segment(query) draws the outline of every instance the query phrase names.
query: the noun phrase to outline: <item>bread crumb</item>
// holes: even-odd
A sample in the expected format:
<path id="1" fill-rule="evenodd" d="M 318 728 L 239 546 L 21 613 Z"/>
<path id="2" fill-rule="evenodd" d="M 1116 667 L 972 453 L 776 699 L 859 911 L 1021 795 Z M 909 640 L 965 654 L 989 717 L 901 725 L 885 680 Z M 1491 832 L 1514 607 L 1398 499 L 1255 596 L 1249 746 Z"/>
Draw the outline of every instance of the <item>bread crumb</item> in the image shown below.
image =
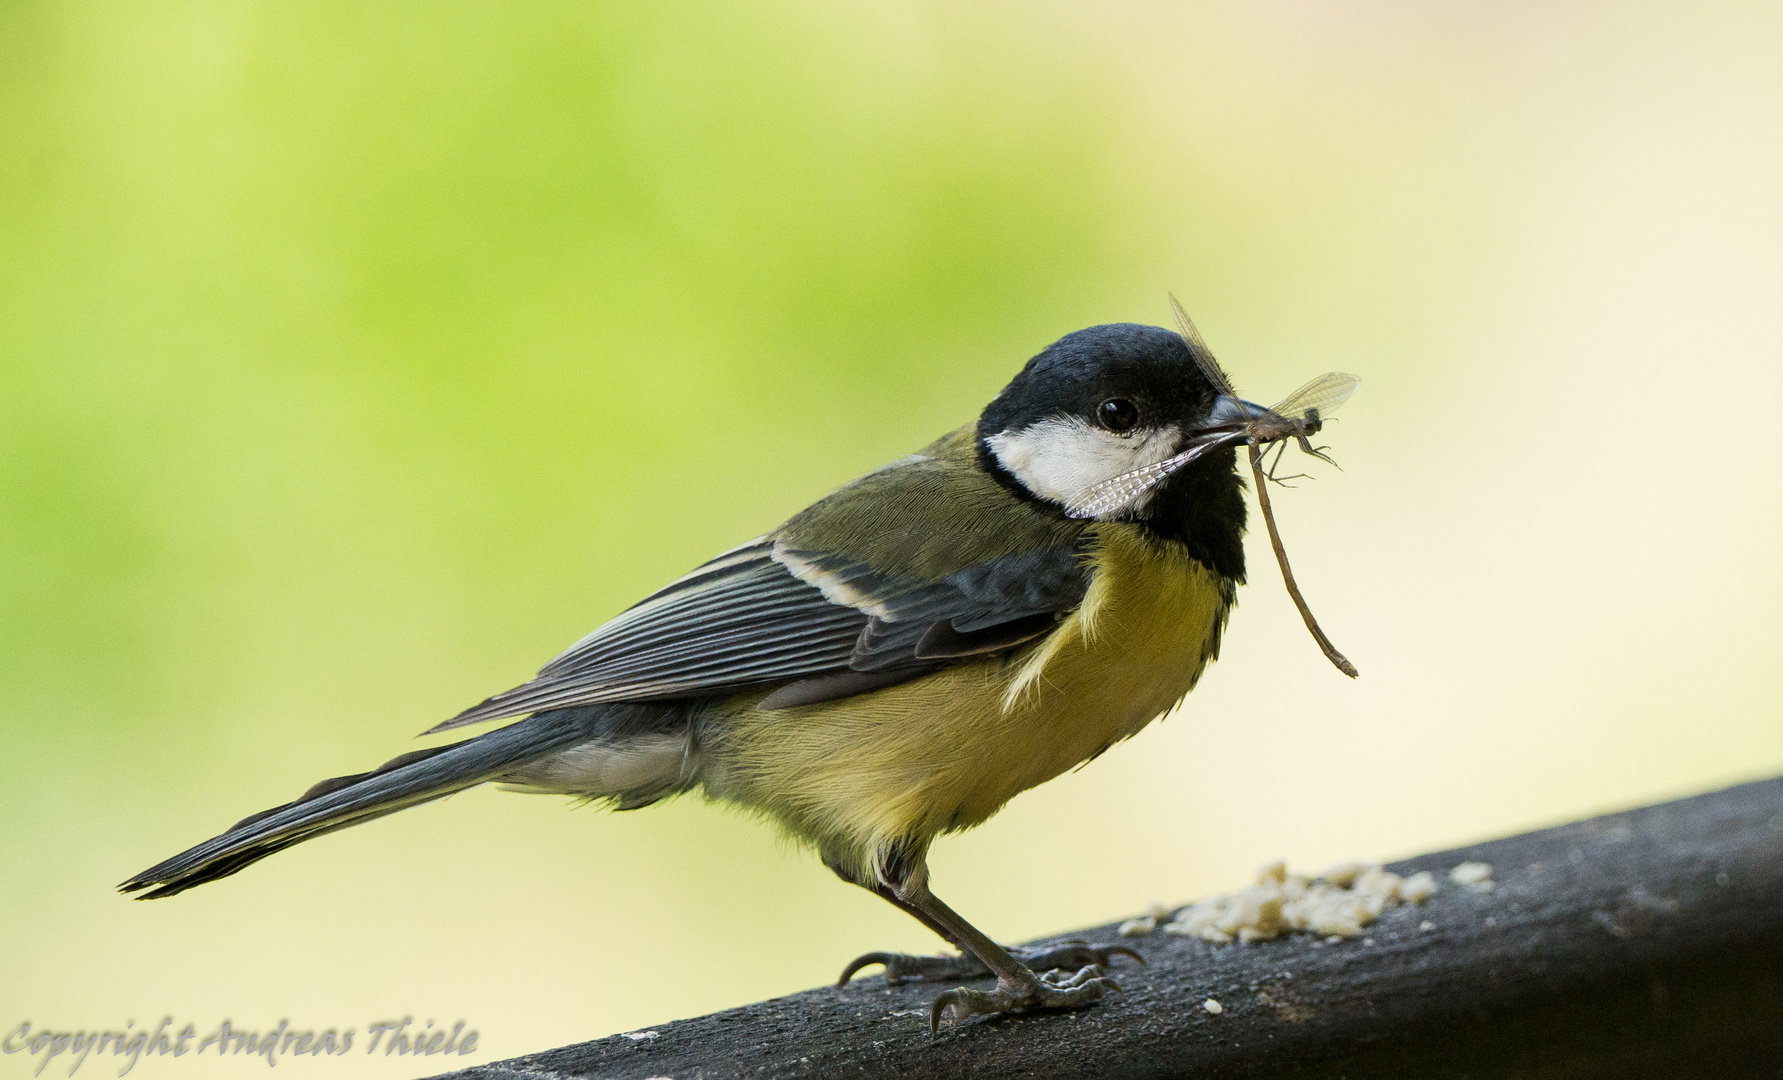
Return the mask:
<path id="1" fill-rule="evenodd" d="M 1429 871 L 1420 871 L 1404 878 L 1400 886 L 1400 898 L 1406 901 L 1421 904 L 1437 891 L 1437 884 L 1433 874 Z"/>
<path id="2" fill-rule="evenodd" d="M 1223 1012 L 1223 1005 L 1215 999 L 1209 997 L 1202 1002 L 1202 1007 L 1208 1014 L 1218 1015 Z"/>
<path id="3" fill-rule="evenodd" d="M 1355 862 L 1347 862 L 1334 865 L 1326 869 L 1318 878 L 1337 886 L 1347 887 L 1359 876 L 1370 867 L 1366 864 Z"/>
<path id="4" fill-rule="evenodd" d="M 1490 879 L 1494 868 L 1489 864 L 1478 862 L 1465 862 L 1458 865 L 1451 870 L 1449 876 L 1452 881 L 1463 886 L 1473 886 Z"/>
<path id="5" fill-rule="evenodd" d="M 1402 903 L 1423 903 L 1438 889 L 1436 878 L 1426 870 L 1403 878 L 1377 864 L 1342 863 L 1313 878 L 1291 872 L 1282 860 L 1262 866 L 1250 887 L 1201 899 L 1176 910 L 1155 903 L 1144 915 L 1122 922 L 1118 933 L 1128 937 L 1144 936 L 1158 929 L 1173 935 L 1193 937 L 1216 944 L 1265 941 L 1293 932 L 1310 932 L 1335 943 L 1357 936 L 1387 908 Z"/>

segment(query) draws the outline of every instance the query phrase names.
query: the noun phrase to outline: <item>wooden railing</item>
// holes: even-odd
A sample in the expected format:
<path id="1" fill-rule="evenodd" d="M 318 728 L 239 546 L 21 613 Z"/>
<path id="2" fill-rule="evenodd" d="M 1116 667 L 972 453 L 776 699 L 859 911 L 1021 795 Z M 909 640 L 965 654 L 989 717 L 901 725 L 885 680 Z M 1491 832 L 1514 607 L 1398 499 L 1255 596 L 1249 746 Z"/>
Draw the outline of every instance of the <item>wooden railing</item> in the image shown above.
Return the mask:
<path id="1" fill-rule="evenodd" d="M 453 1077 L 501 1080 L 765 1077 L 959 1078 L 1316 1077 L 1706 1078 L 1783 1077 L 1783 777 L 1396 863 L 1393 871 L 1433 870 L 1440 879 L 1462 861 L 1491 863 L 1496 884 L 1490 892 L 1447 885 L 1424 905 L 1388 908 L 1362 937 L 1334 945 L 1301 935 L 1259 943 L 1219 945 L 1161 934 L 1121 940 L 1113 923 L 1067 937 L 1133 945 L 1147 960 L 1143 968 L 1122 962 L 1116 974 L 1126 993 L 1081 1011 L 981 1018 L 928 1037 L 925 1009 L 939 987 L 917 983 L 888 988 L 876 977 L 655 1027 L 654 1038 L 611 1037 L 474 1068 Z M 1218 1015 L 1201 1007 L 1207 997 L 1222 1004 Z"/>

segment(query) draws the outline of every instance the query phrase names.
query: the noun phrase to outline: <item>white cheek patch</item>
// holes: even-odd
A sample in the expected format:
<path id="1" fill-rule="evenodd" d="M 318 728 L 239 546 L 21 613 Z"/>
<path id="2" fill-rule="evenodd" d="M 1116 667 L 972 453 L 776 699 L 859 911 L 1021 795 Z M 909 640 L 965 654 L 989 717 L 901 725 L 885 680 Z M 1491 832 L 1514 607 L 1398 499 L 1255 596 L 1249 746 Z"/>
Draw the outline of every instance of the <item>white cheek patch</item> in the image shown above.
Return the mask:
<path id="1" fill-rule="evenodd" d="M 1182 436 L 1174 426 L 1157 429 L 1138 429 L 1126 435 L 1117 435 L 1076 417 L 1059 417 L 1041 421 L 1020 430 L 1002 432 L 985 439 L 1000 465 L 1036 496 L 1069 504 L 1090 486 L 1140 467 L 1161 462 L 1177 452 Z M 1113 508 L 1110 514 L 1137 508 L 1150 498 L 1150 490 L 1129 504 Z"/>

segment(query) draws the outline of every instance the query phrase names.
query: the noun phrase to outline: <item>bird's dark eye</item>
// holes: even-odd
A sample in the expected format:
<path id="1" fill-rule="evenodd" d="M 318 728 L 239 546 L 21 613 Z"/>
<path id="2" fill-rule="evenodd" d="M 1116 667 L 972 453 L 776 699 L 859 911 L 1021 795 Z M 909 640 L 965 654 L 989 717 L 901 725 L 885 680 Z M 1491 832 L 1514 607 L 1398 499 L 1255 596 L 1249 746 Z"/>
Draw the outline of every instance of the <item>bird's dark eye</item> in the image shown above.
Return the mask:
<path id="1" fill-rule="evenodd" d="M 1097 406 L 1096 413 L 1097 420 L 1105 429 L 1116 432 L 1123 432 L 1129 430 L 1137 423 L 1139 412 L 1136 406 L 1125 398 L 1112 398 L 1102 402 Z"/>

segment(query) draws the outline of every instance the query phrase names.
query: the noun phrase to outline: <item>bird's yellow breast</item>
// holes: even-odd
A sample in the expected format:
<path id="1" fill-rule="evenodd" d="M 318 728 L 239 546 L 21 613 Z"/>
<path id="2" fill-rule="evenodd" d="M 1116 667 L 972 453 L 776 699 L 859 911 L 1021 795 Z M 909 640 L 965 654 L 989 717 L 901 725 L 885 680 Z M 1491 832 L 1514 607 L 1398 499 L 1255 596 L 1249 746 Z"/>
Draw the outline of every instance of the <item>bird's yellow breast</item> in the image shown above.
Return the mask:
<path id="1" fill-rule="evenodd" d="M 890 841 L 924 844 L 936 834 L 980 824 L 1016 794 L 1050 779 L 1136 732 L 1181 700 L 1213 657 L 1232 598 L 1233 584 L 1172 545 L 1151 540 L 1130 525 L 1100 525 L 1092 548 L 1093 574 L 1084 603 L 1050 635 L 1006 658 L 963 665 L 865 695 L 782 710 L 755 710 L 756 694 L 736 700 L 700 747 L 701 771 L 707 793 L 767 813 L 835 860 L 864 870 L 875 851 Z"/>

